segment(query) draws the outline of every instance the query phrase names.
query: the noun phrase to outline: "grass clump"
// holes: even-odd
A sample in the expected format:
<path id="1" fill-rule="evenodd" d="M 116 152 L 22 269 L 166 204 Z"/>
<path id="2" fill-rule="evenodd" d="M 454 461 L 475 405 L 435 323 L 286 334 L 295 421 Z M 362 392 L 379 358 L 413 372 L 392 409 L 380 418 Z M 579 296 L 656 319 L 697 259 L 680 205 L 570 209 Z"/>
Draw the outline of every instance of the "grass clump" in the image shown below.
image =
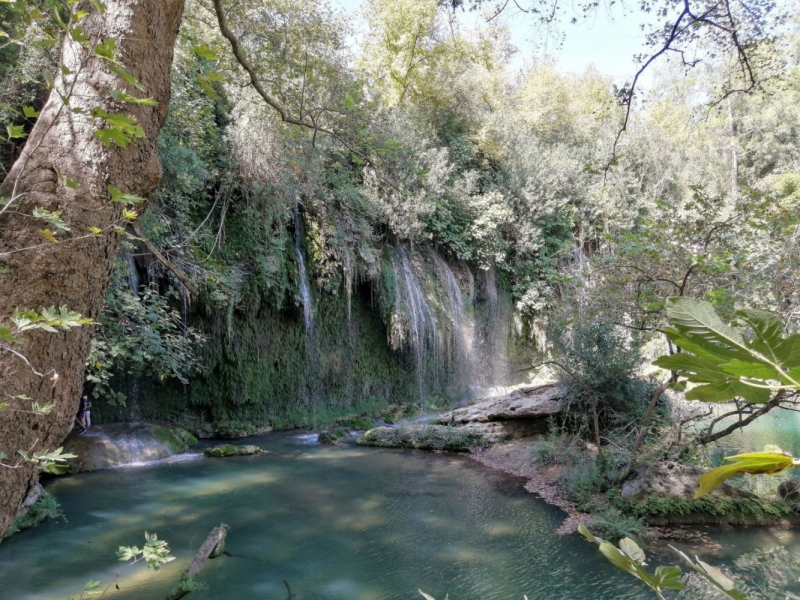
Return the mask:
<path id="1" fill-rule="evenodd" d="M 6 537 L 19 532 L 39 525 L 48 520 L 64 519 L 64 514 L 56 498 L 52 495 L 45 492 L 31 505 L 27 512 L 15 520 L 6 534 Z"/>

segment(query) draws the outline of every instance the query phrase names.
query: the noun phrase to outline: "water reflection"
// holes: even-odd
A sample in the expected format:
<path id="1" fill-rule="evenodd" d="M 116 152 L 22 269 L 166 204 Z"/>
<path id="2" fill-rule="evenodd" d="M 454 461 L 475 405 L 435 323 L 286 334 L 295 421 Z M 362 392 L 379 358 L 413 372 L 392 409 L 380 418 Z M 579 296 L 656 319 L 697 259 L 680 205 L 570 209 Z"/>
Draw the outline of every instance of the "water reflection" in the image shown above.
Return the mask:
<path id="1" fill-rule="evenodd" d="M 110 470 L 57 481 L 48 486 L 60 499 L 69 518 L 11 538 L 0 546 L 0 599 L 63 600 L 81 589 L 90 578 L 107 582 L 120 572 L 120 590 L 112 589 L 107 598 L 137 600 L 165 597 L 211 528 L 223 521 L 231 526 L 226 555 L 210 563 L 203 576 L 208 588 L 192 595 L 199 600 L 282 600 L 287 597 L 283 581 L 289 582 L 296 600 L 413 599 L 419 587 L 441 599 L 448 593 L 455 600 L 510 600 L 526 594 L 532 600 L 575 599 L 608 600 L 650 598 L 637 582 L 610 566 L 592 546 L 577 536 L 559 537 L 554 534 L 564 515 L 524 491 L 520 481 L 490 471 L 464 458 L 409 451 L 301 446 L 293 435 L 271 434 L 255 441 L 272 452 L 262 456 L 154 465 L 138 469 Z M 113 555 L 119 544 L 141 544 L 143 531 L 155 531 L 171 545 L 178 559 L 153 576 L 138 566 L 122 572 Z M 742 531 L 732 545 L 740 553 L 723 558 L 729 562 L 756 548 L 745 548 Z M 766 581 L 771 577 L 744 563 L 740 569 Z M 789 537 L 786 555 L 780 565 L 795 560 Z M 775 547 L 775 543 L 753 538 L 760 547 Z"/>

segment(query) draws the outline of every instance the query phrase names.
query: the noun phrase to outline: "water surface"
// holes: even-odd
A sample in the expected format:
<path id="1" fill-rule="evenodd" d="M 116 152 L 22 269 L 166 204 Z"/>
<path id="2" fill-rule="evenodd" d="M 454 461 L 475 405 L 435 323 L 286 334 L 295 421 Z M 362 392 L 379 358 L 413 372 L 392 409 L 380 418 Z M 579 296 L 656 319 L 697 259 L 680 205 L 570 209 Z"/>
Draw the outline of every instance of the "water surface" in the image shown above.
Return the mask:
<path id="1" fill-rule="evenodd" d="M 47 489 L 58 497 L 69 519 L 14 536 L 0 546 L 0 599 L 59 600 L 78 594 L 89 579 L 107 583 L 120 572 L 119 591 L 112 587 L 107 598 L 160 600 L 171 589 L 210 529 L 223 521 L 231 526 L 226 555 L 209 563 L 202 576 L 208 588 L 189 597 L 201 599 L 286 599 L 285 579 L 298 600 L 346 599 L 350 600 L 413 599 L 419 587 L 441 600 L 448 592 L 453 600 L 529 599 L 591 598 L 602 599 L 648 598 L 635 583 L 606 563 L 592 546 L 576 536 L 560 537 L 554 534 L 564 515 L 523 490 L 520 480 L 497 474 L 461 456 L 343 446 L 333 448 L 310 445 L 290 434 L 271 434 L 253 440 L 272 452 L 260 457 L 191 460 L 131 468 L 114 469 L 56 480 Z M 155 532 L 170 543 L 178 560 L 154 574 L 138 566 L 122 569 L 113 556 L 119 545 L 140 544 L 144 531 Z"/>
<path id="2" fill-rule="evenodd" d="M 223 521 L 231 526 L 226 555 L 210 562 L 201 575 L 208 588 L 188 596 L 200 600 L 286 600 L 288 582 L 296 600 L 412 600 L 420 587 L 440 600 L 448 593 L 453 600 L 520 600 L 525 593 L 530 600 L 590 599 L 595 600 L 647 599 L 653 597 L 633 579 L 608 564 L 593 546 L 577 535 L 562 537 L 554 533 L 565 515 L 524 490 L 519 480 L 492 471 L 464 457 L 415 451 L 315 446 L 298 434 L 271 434 L 247 440 L 271 451 L 264 456 L 211 459 L 197 456 L 133 468 L 120 468 L 55 480 L 46 487 L 59 498 L 69 520 L 45 525 L 12 537 L 0 546 L 0 600 L 61 600 L 78 595 L 88 579 L 108 584 L 119 573 L 119 590 L 112 586 L 105 598 L 132 600 L 161 600 L 171 590 L 210 530 Z M 791 532 L 740 529 L 725 533 L 725 549 L 709 559 L 730 566 L 756 584 L 769 581 L 778 563 L 785 577 L 795 577 L 800 550 Z M 113 556 L 119 545 L 142 544 L 144 531 L 155 532 L 170 543 L 177 560 L 155 574 L 140 566 L 122 567 Z M 777 589 L 755 598 L 780 598 Z"/>

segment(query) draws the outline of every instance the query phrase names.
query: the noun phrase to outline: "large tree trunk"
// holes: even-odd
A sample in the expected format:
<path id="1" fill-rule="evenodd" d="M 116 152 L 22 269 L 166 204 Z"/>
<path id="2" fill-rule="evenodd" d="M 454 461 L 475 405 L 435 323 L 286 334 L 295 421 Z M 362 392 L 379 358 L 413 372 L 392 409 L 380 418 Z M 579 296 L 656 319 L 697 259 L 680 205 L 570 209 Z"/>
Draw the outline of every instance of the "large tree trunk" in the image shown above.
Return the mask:
<path id="1" fill-rule="evenodd" d="M 62 64 L 77 74 L 59 76 L 55 90 L 70 96 L 70 107 L 95 108 L 132 115 L 144 129 L 145 137 L 125 149 L 105 146 L 93 136 L 99 125 L 65 107 L 56 92 L 50 95 L 22 153 L 0 187 L 0 196 L 20 198 L 16 208 L 0 218 L 0 322 L 6 322 L 14 308 L 40 309 L 51 306 L 65 306 L 88 317 L 99 317 L 118 245 L 116 232 L 62 244 L 47 243 L 38 232 L 47 225 L 28 216 L 38 207 L 63 212 L 63 218 L 71 228 L 70 238 L 85 234 L 90 226 L 105 229 L 121 219 L 122 205 L 110 202 L 108 189 L 111 185 L 126 193 L 147 196 L 159 184 L 161 172 L 156 142 L 167 113 L 170 94 L 170 75 L 174 46 L 185 0 L 104 0 L 108 10 L 101 16 L 87 0 L 76 6 L 91 13 L 80 23 L 93 43 L 113 37 L 119 50 L 118 59 L 145 88 L 147 96 L 160 102 L 156 107 L 115 103 L 110 93 L 117 88 L 134 95 L 142 96 L 112 73 L 99 58 L 91 58 L 81 67 L 86 50 L 67 39 L 62 48 Z M 24 344 L 17 348 L 30 362 L 30 367 L 6 350 L 0 350 L 0 401 L 19 394 L 43 404 L 54 403 L 54 410 L 46 416 L 14 411 L 0 412 L 0 450 L 9 456 L 4 463 L 14 462 L 19 450 L 52 449 L 59 446 L 72 426 L 83 383 L 84 369 L 94 328 L 80 327 L 68 332 L 34 332 L 24 336 Z M 0 465 L 0 540 L 7 530 L 25 494 L 37 480 L 37 470 L 27 465 L 14 470 Z M 78 190 L 64 186 L 66 177 L 81 184 Z M 18 399 L 11 406 L 25 409 Z M 46 375 L 36 376 L 31 367 Z"/>

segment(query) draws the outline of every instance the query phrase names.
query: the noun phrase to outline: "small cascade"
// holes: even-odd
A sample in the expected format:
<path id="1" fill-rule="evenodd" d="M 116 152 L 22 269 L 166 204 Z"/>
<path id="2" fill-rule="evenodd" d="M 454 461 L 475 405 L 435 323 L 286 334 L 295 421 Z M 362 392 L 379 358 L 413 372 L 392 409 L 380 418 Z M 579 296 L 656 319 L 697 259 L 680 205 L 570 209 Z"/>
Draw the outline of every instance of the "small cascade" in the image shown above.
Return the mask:
<path id="1" fill-rule="evenodd" d="M 307 334 L 313 331 L 314 323 L 314 319 L 312 299 L 306 267 L 302 249 L 302 239 L 303 235 L 302 220 L 297 206 L 294 213 L 294 225 L 295 223 L 294 242 L 295 252 L 299 277 L 299 286 L 300 298 L 303 305 L 304 315 L 304 322 Z"/>
<path id="2" fill-rule="evenodd" d="M 122 251 L 127 267 L 127 278 L 129 289 L 133 294 L 138 294 L 140 284 L 140 280 L 137 268 L 131 250 L 123 247 Z"/>
<path id="3" fill-rule="evenodd" d="M 431 253 L 436 267 L 438 279 L 446 291 L 450 316 L 452 323 L 452 342 L 453 350 L 452 363 L 457 373 L 462 377 L 472 377 L 474 357 L 474 340 L 475 328 L 471 313 L 465 309 L 465 304 L 460 286 L 456 277 L 448 263 L 432 248 Z"/>
<path id="4" fill-rule="evenodd" d="M 344 247 L 343 264 L 344 262 L 344 279 L 346 298 L 348 324 L 351 320 L 352 314 L 353 273 L 351 258 L 349 248 L 345 242 Z"/>
<path id="5" fill-rule="evenodd" d="M 496 279 L 495 265 L 491 265 L 488 269 L 484 271 L 484 282 L 487 299 L 487 304 L 490 317 L 494 319 L 497 315 L 499 307 L 498 296 L 498 289 Z"/>
<path id="6" fill-rule="evenodd" d="M 497 281 L 495 268 L 493 264 L 489 269 L 482 271 L 482 281 L 486 307 L 484 322 L 482 324 L 481 349 L 480 353 L 483 358 L 480 373 L 481 384 L 485 386 L 495 386 L 502 385 L 508 375 L 509 369 L 508 342 L 511 331 L 511 317 L 501 304 L 499 300 L 499 289 Z"/>
<path id="7" fill-rule="evenodd" d="M 127 400 L 127 404 L 129 405 L 129 412 L 131 421 L 136 422 L 141 419 L 139 404 L 139 378 L 134 377 Z"/>
<path id="8" fill-rule="evenodd" d="M 411 348 L 414 353 L 420 398 L 424 398 L 425 378 L 429 365 L 429 354 L 432 359 L 431 370 L 435 381 L 438 376 L 439 363 L 438 352 L 438 323 L 431 309 L 414 268 L 405 249 L 401 247 L 389 249 L 395 280 L 395 309 L 402 307 L 411 339 L 403 338 L 406 346 Z"/>

